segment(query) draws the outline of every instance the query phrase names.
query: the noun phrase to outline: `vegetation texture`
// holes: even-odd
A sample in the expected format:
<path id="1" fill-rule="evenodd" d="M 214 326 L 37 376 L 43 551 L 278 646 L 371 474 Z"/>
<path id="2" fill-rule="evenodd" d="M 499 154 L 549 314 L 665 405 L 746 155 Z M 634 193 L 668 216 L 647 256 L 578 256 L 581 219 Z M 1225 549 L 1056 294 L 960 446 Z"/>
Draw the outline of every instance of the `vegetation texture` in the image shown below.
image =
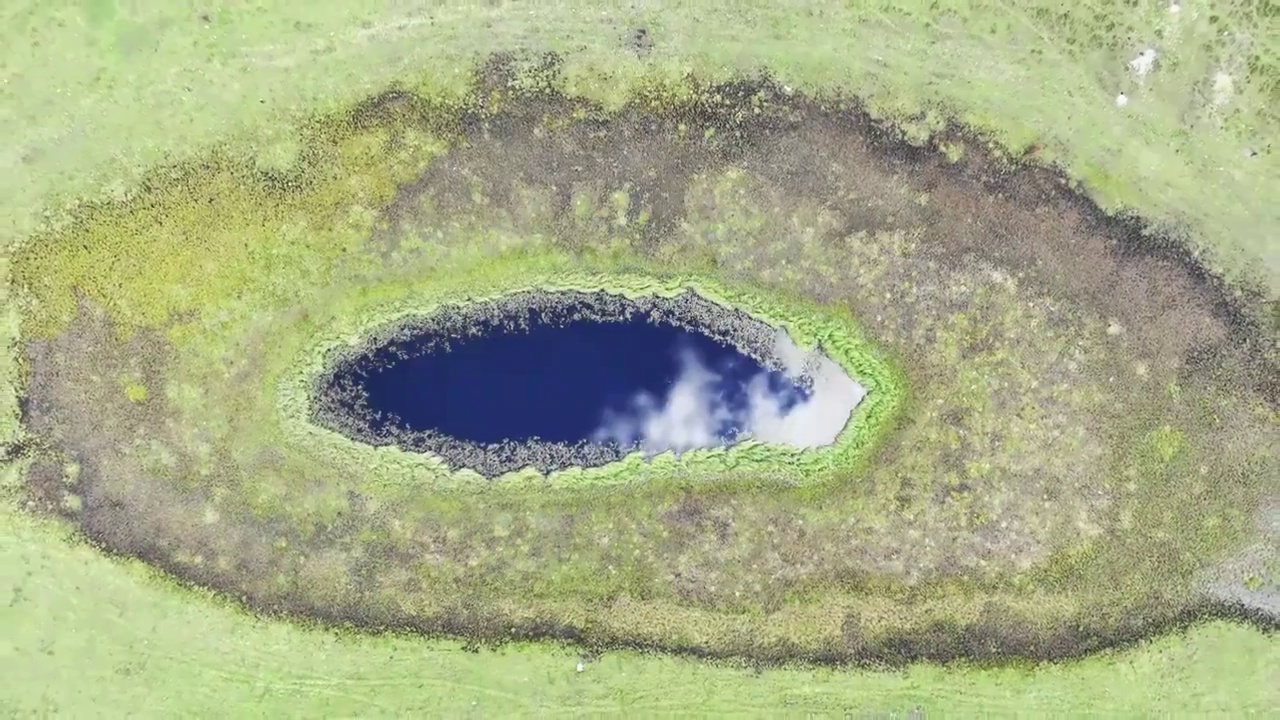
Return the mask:
<path id="1" fill-rule="evenodd" d="M 24 293 L 28 428 L 48 450 L 28 471 L 35 503 L 66 513 L 100 544 L 233 594 L 263 611 L 496 640 L 550 635 L 601 646 L 640 646 L 777 661 L 801 658 L 899 663 L 924 658 L 1068 657 L 1138 636 L 1199 610 L 1194 572 L 1245 540 L 1247 522 L 1277 466 L 1267 393 L 1271 367 L 1246 343 L 1256 329 L 1174 253 L 1148 251 L 1133 229 L 1102 218 L 1041 171 L 1014 172 L 975 147 L 956 162 L 882 134 L 848 102 L 812 100 L 768 82 L 655 85 L 618 111 L 563 94 L 555 55 L 524 68 L 511 56 L 488 62 L 461 106 L 443 105 L 401 89 L 311 124 L 293 168 L 266 171 L 221 155 L 154 174 L 132 198 L 86 206 L 73 224 L 18 251 L 13 276 Z M 807 344 L 818 338 L 875 384 L 867 410 L 881 421 L 831 449 L 796 453 L 757 444 L 657 462 L 631 461 L 465 492 L 445 492 L 438 458 L 355 442 L 312 424 L 308 396 L 334 347 L 451 295 L 477 299 L 525 288 L 642 289 L 645 277 L 672 292 L 691 284 L 675 267 L 769 294 L 744 304 L 768 309 Z M 818 307 L 857 319 L 901 365 L 907 411 L 881 419 L 899 388 L 851 332 L 816 331 Z M 628 483 L 624 493 L 592 481 L 605 476 Z M 816 309 L 783 311 L 784 297 Z"/>
<path id="2" fill-rule="evenodd" d="M 260 612 L 493 641 L 554 637 L 601 649 L 626 646 L 768 662 L 1059 659 L 1138 639 L 1211 611 L 1200 577 L 1230 554 L 1270 540 L 1255 521 L 1277 494 L 1275 276 L 1266 188 L 1274 188 L 1275 50 L 1264 42 L 1273 16 L 1257 10 L 1012 11 L 982 6 L 846 10 L 816 4 L 787 10 L 734 6 L 751 31 L 691 33 L 681 12 L 609 14 L 608 40 L 567 48 L 539 38 L 601 30 L 562 7 L 532 21 L 491 21 L 487 46 L 535 45 L 535 51 L 496 55 L 468 77 L 426 71 L 363 100 L 391 74 L 326 95 L 329 108 L 263 143 L 131 151 L 150 169 L 37 227 L 30 209 L 86 179 L 24 187 L 5 210 L 22 240 L 7 257 L 16 346 L 8 492 L 28 510 L 59 516 L 104 549 L 139 558 Z M 695 285 L 828 348 L 883 389 L 837 450 L 789 458 L 768 447 L 484 483 L 393 448 L 369 449 L 308 422 L 306 391 L 327 349 L 443 299 L 471 301 L 533 287 L 666 292 Z M 386 51 L 423 24 L 437 28 L 418 69 L 456 66 L 485 13 L 450 7 L 362 27 Z M 1038 92 L 1006 92 L 993 78 L 991 48 L 1010 43 L 1036 58 Z M 150 45 L 102 4 L 80 17 L 124 56 Z M 1158 226 L 1108 216 L 1078 195 L 1075 177 L 1103 202 L 1141 208 Z M 915 58 L 923 29 L 949 39 L 948 71 Z M 1139 36 L 1160 44 L 1162 63 L 1150 74 L 1124 62 Z M 18 161 L 35 167 L 53 143 L 34 134 L 17 145 Z M 1238 580 L 1265 597 L 1276 581 L 1266 563 Z M 247 64 L 303 63 L 296 49 L 250 53 Z M 832 25 L 867 41 L 848 58 L 832 46 Z M 1051 84 L 1059 81 L 1085 124 L 1069 124 Z M 209 28 L 234 21 L 216 12 L 186 19 Z M 35 525 L 16 515 L 14 537 L 34 537 Z M 15 604 L 33 575 L 14 572 Z M 1132 101 L 1118 109 L 1109 90 L 1124 87 Z M 993 136 L 953 129 L 951 116 Z M 172 137 L 199 138 L 193 127 L 173 127 Z"/>

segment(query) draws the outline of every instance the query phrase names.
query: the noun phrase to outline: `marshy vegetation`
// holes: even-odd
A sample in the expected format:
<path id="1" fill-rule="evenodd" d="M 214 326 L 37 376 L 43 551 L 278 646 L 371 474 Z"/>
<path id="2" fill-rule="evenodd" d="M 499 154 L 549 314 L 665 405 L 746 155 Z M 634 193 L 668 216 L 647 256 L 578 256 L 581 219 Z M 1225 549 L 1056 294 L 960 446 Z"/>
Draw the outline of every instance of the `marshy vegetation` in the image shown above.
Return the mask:
<path id="1" fill-rule="evenodd" d="M 73 519 L 95 542 L 235 596 L 257 609 L 366 626 L 459 634 L 481 641 L 543 636 L 773 661 L 1053 658 L 1077 655 L 1183 621 L 1207 607 L 1195 574 L 1250 539 L 1252 518 L 1277 473 L 1275 374 L 1256 318 L 1176 246 L 1145 237 L 1137 222 L 1105 217 L 1046 169 L 1016 168 L 957 131 L 937 135 L 948 154 L 907 144 L 844 99 L 812 99 L 765 81 L 653 86 L 616 111 L 561 93 L 553 57 L 526 70 L 501 57 L 479 71 L 470 97 L 455 105 L 396 90 L 310 125 L 295 164 L 269 170 L 217 153 L 189 166 L 157 171 L 132 198 L 87 206 L 71 226 L 24 246 L 13 265 L 24 298 L 25 423 L 44 448 L 28 475 L 32 501 Z M 471 307 L 529 293 L 607 292 L 647 303 L 693 291 L 826 352 L 867 391 L 833 445 L 813 449 L 763 443 L 503 475 L 450 466 L 443 453 L 410 451 L 337 431 L 322 389 L 337 356 L 443 306 Z"/>

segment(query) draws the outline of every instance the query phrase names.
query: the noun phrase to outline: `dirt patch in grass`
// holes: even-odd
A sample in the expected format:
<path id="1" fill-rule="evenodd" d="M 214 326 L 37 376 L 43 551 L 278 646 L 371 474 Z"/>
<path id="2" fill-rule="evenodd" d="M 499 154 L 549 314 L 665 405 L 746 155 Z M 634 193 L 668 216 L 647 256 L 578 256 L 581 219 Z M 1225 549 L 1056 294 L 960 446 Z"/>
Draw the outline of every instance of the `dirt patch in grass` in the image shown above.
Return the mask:
<path id="1" fill-rule="evenodd" d="M 122 321 L 130 292 L 101 281 L 53 339 L 28 339 L 27 428 L 81 465 L 79 525 L 105 548 L 146 559 L 190 581 L 222 590 L 263 611 L 376 627 L 464 635 L 479 641 L 540 637 L 761 660 L 878 661 L 1068 657 L 1134 639 L 1203 614 L 1207 608 L 1190 578 L 1241 537 L 1237 519 L 1254 513 L 1275 475 L 1276 370 L 1265 330 L 1249 309 L 1168 240 L 1146 237 L 1137 221 L 1104 217 L 1053 171 L 1002 161 L 976 137 L 950 129 L 933 142 L 965 149 L 957 163 L 930 147 L 915 147 L 844 99 L 803 98 L 767 81 L 651 90 L 614 114 L 559 94 L 553 56 L 526 72 L 500 57 L 481 70 L 468 105 L 445 109 L 400 90 L 368 101 L 315 135 L 296 178 L 236 176 L 244 196 L 287 206 L 295 196 L 336 198 L 329 221 L 365 228 L 308 282 L 268 295 L 250 274 L 234 294 L 164 324 L 128 334 Z M 272 393 L 267 367 L 238 357 L 203 358 L 204 375 L 183 374 L 187 321 L 218 337 L 245 297 L 268 297 L 241 328 L 243 350 L 271 342 L 272 323 L 299 323 L 331 293 L 419 273 L 429 283 L 437 255 L 478 244 L 478 227 L 541 241 L 589 266 L 694 268 L 718 278 L 845 309 L 901 364 L 910 386 L 910 404 L 875 455 L 840 483 L 815 489 L 691 482 L 651 488 L 434 497 L 426 487 L 387 496 L 387 484 L 342 476 L 322 459 L 273 445 L 255 398 Z M 393 183 L 348 177 L 336 159 L 350 152 L 368 167 L 403 154 L 414 131 L 449 141 L 449 151 Z M 290 273 L 316 258 L 286 256 L 288 237 L 271 229 L 237 254 Z M 53 292 L 23 268 L 58 267 L 30 254 L 15 264 L 30 298 Z M 30 252 L 78 253 L 75 230 Z M 192 202 L 219 202 L 194 172 Z M 219 262 L 218 245 L 190 249 L 193 258 Z M 29 474 L 33 489 L 49 486 L 47 467 Z M 262 214 L 287 225 L 289 211 Z"/>

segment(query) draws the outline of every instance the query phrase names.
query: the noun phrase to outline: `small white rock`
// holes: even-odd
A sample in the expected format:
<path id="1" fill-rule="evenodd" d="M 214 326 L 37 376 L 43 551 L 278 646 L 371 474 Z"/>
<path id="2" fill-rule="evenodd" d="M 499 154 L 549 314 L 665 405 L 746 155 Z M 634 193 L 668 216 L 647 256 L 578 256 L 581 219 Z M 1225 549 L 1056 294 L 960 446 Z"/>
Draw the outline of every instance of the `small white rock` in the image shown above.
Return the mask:
<path id="1" fill-rule="evenodd" d="M 1129 63 L 1129 67 L 1134 74 L 1140 79 L 1150 73 L 1153 68 L 1157 55 L 1155 49 L 1148 48 L 1143 51 Z"/>
<path id="2" fill-rule="evenodd" d="M 1213 81 L 1213 104 L 1217 107 L 1221 107 L 1227 104 L 1232 98 L 1234 94 L 1234 79 L 1229 73 L 1219 71 L 1215 75 Z"/>
<path id="3" fill-rule="evenodd" d="M 584 663 L 581 661 L 579 661 L 576 666 L 576 670 L 578 673 L 582 673 L 584 671 L 585 667 Z"/>
<path id="4" fill-rule="evenodd" d="M 1118 107 L 1124 107 L 1128 104 L 1129 100 L 1128 96 L 1122 92 L 1116 96 L 1115 101 L 1115 105 Z"/>
<path id="5" fill-rule="evenodd" d="M 1171 13 L 1179 13 L 1181 10 L 1181 6 L 1177 0 L 1172 0 L 1167 10 Z"/>

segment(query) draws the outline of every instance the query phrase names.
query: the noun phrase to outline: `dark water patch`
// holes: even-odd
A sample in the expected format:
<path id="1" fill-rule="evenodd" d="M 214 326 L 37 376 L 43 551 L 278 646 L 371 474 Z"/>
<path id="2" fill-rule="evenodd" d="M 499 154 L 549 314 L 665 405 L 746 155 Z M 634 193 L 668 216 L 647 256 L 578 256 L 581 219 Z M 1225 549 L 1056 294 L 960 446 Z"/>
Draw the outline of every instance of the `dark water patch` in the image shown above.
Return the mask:
<path id="1" fill-rule="evenodd" d="M 369 407 L 379 415 L 373 430 L 382 433 L 398 428 L 412 432 L 438 432 L 480 443 L 539 440 L 571 444 L 591 439 L 601 427 L 604 413 L 625 411 L 638 395 L 664 398 L 678 385 L 685 373 L 684 357 L 691 357 L 716 370 L 715 389 L 731 412 L 746 407 L 748 383 L 764 372 L 771 389 L 782 394 L 793 387 L 779 371 L 769 371 L 728 344 L 687 329 L 634 316 L 609 322 L 580 320 L 558 325 L 533 309 L 525 326 L 516 326 L 497 318 L 478 323 L 478 337 L 444 339 L 434 335 L 419 336 L 364 357 L 349 371 L 360 375 Z M 713 429 L 722 442 L 731 442 L 743 429 L 726 416 Z M 796 394 L 787 392 L 787 407 L 794 404 Z"/>
<path id="2" fill-rule="evenodd" d="M 830 384 L 831 362 L 815 352 L 802 356 L 777 328 L 689 292 L 674 298 L 627 298 L 603 292 L 524 293 L 493 301 L 450 306 L 372 336 L 363 346 L 336 359 L 316 390 L 315 421 L 363 442 L 437 454 L 454 469 L 466 467 L 490 477 L 531 466 L 543 473 L 570 467 L 593 467 L 613 462 L 638 449 L 650 454 L 729 445 L 748 437 L 804 443 L 806 438 L 778 430 L 795 424 L 792 414 L 815 405 L 815 392 Z M 844 375 L 842 405 L 823 419 L 833 440 L 861 396 L 847 391 L 859 387 Z"/>

